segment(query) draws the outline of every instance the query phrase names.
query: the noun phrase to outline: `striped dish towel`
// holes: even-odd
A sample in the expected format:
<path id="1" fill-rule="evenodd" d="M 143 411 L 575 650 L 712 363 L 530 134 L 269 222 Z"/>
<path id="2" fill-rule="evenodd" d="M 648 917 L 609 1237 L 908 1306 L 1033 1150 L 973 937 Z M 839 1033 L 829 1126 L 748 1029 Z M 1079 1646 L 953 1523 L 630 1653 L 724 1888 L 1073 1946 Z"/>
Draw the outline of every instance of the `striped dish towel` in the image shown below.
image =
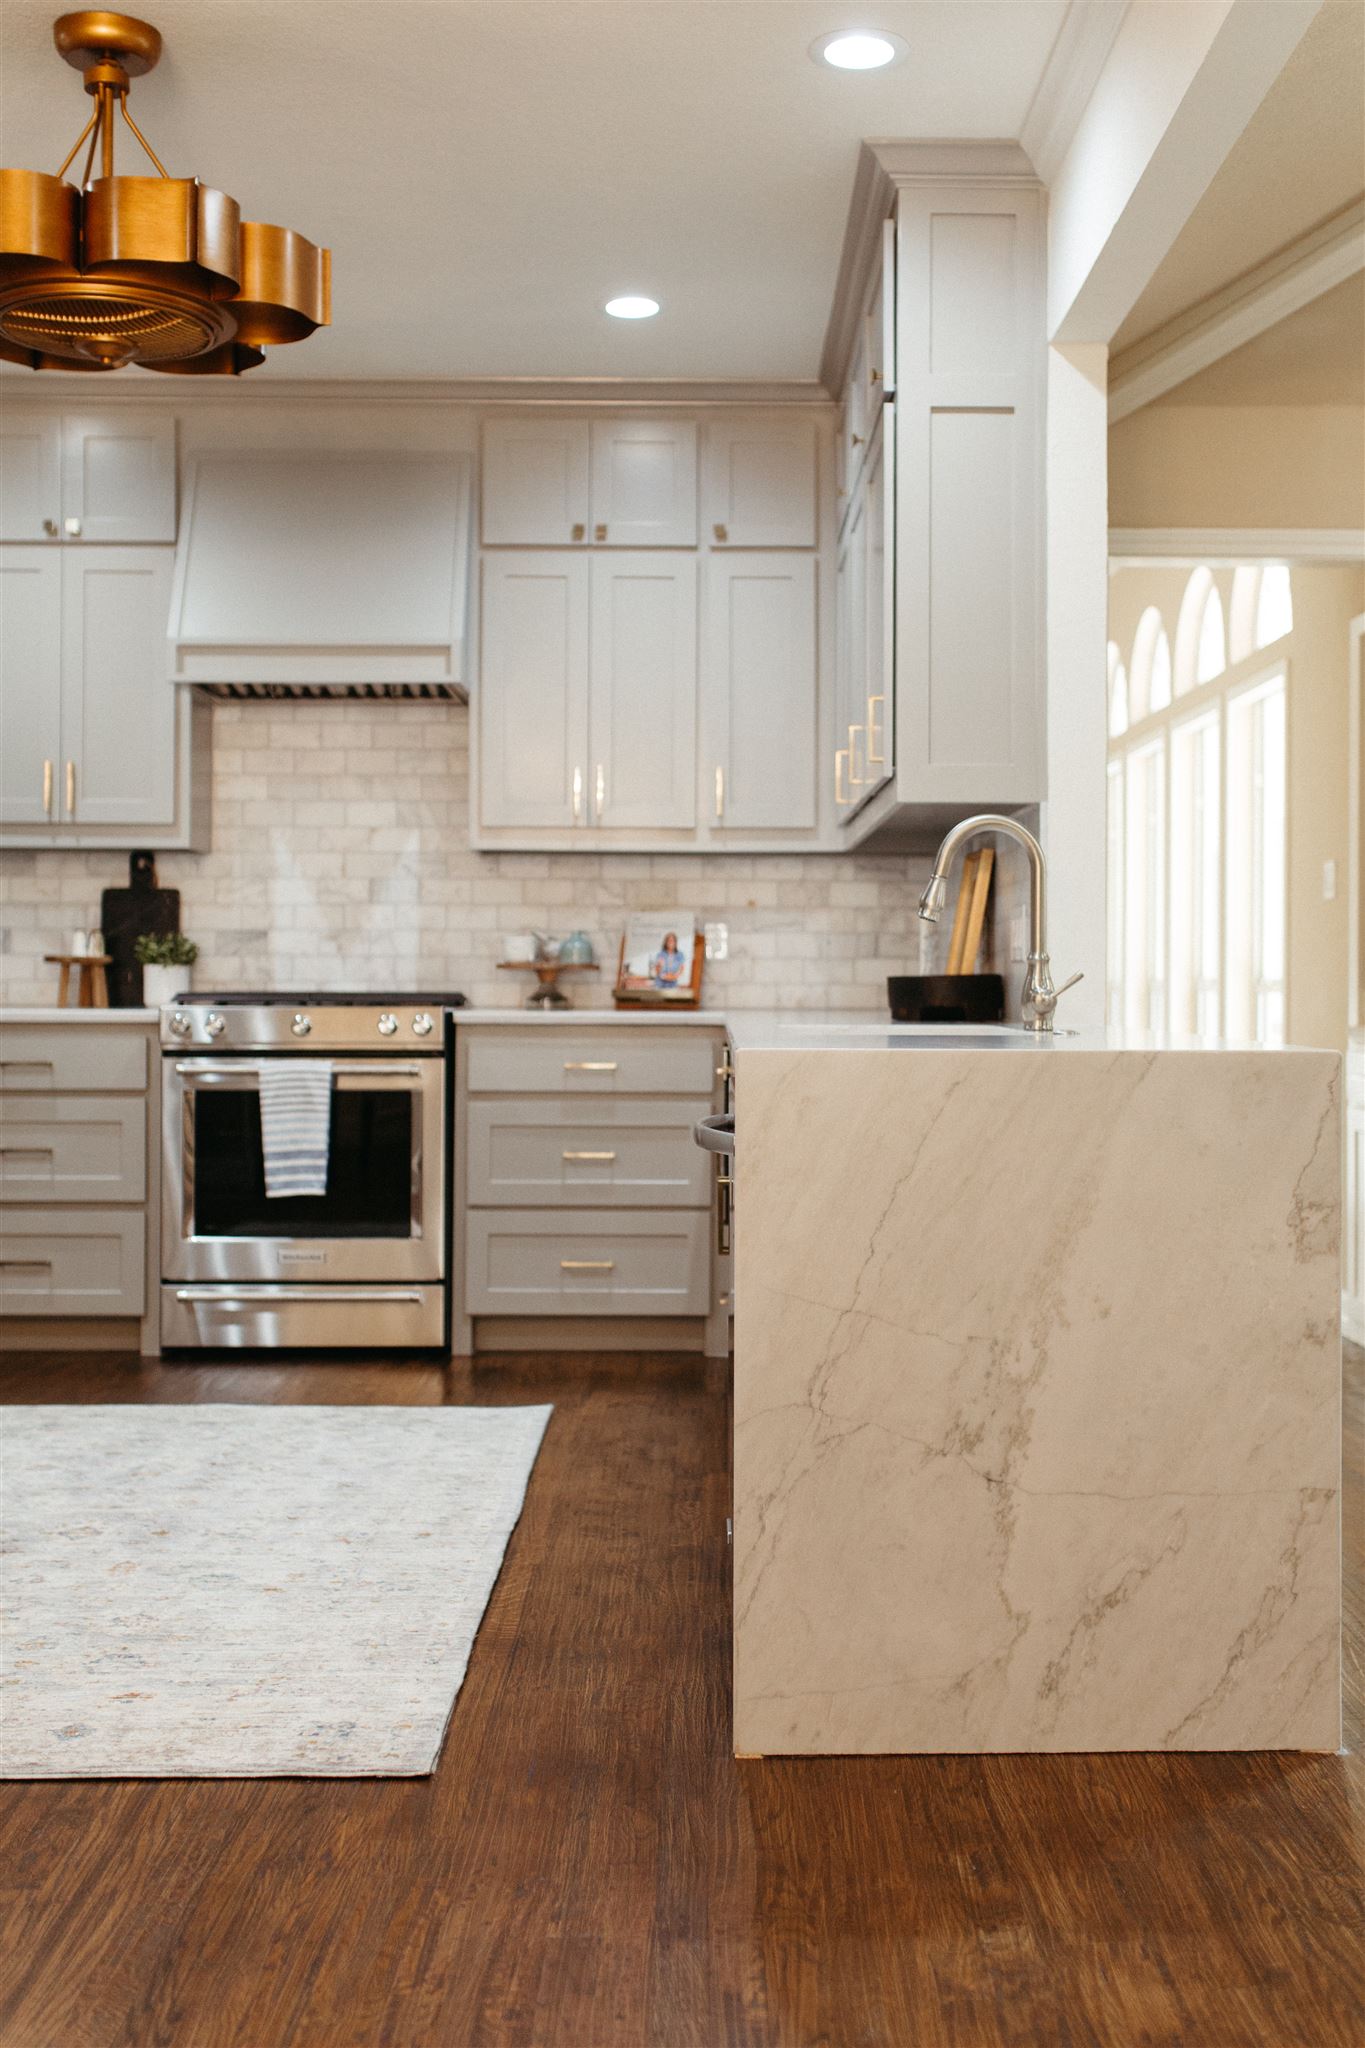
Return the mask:
<path id="1" fill-rule="evenodd" d="M 265 1189 L 268 1198 L 326 1194 L 328 1174 L 333 1063 L 325 1059 L 311 1058 L 304 1060 L 272 1060 L 261 1063 L 260 1102 Z"/>

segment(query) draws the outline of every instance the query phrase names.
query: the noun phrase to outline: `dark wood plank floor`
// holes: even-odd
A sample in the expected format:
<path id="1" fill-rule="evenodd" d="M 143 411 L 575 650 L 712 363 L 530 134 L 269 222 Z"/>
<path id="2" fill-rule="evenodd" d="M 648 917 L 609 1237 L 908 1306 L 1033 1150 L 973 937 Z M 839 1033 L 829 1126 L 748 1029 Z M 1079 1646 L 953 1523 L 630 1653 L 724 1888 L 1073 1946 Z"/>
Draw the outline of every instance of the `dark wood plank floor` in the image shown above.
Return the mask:
<path id="1" fill-rule="evenodd" d="M 618 2048 L 1360 2048 L 1365 2037 L 1363 1771 L 1358 1758 L 1248 1756 L 732 1761 L 727 1729 L 726 1403 L 723 1377 L 695 1361 L 514 1359 L 478 1369 L 356 1365 L 190 1367 L 53 1358 L 4 1361 L 0 1392 L 11 1401 L 556 1402 L 550 1431 L 435 1774 L 424 1780 L 44 1783 L 0 1785 L 0 2039 L 6 2048 Z M 1359 1736 L 1362 1649 L 1360 1353 L 1354 1354 L 1348 1447 L 1352 1711 Z"/>

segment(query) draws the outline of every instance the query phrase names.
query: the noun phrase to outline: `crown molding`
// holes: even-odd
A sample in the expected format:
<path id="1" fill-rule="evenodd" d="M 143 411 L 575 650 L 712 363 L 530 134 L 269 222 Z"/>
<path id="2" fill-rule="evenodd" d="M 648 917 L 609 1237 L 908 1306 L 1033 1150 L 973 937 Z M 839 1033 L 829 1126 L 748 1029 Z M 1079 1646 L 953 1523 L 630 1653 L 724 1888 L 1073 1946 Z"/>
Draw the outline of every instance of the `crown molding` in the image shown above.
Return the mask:
<path id="1" fill-rule="evenodd" d="M 1208 563 L 1226 565 L 1265 562 L 1353 564 L 1365 559 L 1365 529 L 1181 529 L 1169 528 L 1127 529 L 1111 528 L 1107 539 L 1111 567 Z"/>
<path id="2" fill-rule="evenodd" d="M 829 395 L 837 398 L 845 380 L 856 327 L 880 245 L 882 224 L 894 210 L 897 191 L 925 183 L 1038 184 L 1035 169 L 1019 144 L 1011 141 L 962 142 L 873 139 L 861 143 L 830 315 L 821 353 L 820 381 Z"/>
<path id="3" fill-rule="evenodd" d="M 1349 207 L 1267 260 L 1110 360 L 1108 417 L 1111 425 L 1159 398 L 1365 268 L 1365 200 Z"/>
<path id="4" fill-rule="evenodd" d="M 647 379 L 494 377 L 441 380 L 256 378 L 161 376 L 133 371 L 99 374 L 98 406 L 151 405 L 186 411 L 206 405 L 329 404 L 441 407 L 544 406 L 627 409 L 792 406 L 829 407 L 832 400 L 818 380 Z M 16 370 L 0 376 L 4 404 L 31 402 L 49 407 L 69 405 L 78 398 L 73 376 Z M 79 393 L 79 402 L 89 404 L 95 396 L 88 386 Z"/>
<path id="5" fill-rule="evenodd" d="M 1039 177 L 1050 186 L 1058 173 L 1129 10 L 1129 0 L 1071 0 L 1021 128 L 1020 143 Z"/>

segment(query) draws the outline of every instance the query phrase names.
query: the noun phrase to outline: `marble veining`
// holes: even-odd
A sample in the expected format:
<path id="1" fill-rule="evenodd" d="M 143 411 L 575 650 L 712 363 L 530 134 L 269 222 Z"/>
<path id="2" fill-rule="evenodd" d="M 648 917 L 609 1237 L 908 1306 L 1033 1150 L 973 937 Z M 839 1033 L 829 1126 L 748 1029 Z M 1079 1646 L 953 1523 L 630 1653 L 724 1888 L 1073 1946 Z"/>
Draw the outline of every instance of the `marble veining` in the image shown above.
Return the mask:
<path id="1" fill-rule="evenodd" d="M 1063 1060 L 1007 1060 L 961 1051 L 739 1054 L 735 1508 L 735 1748 L 744 1752 L 1335 1748 L 1339 1739 L 1338 1057 L 1319 1053 L 1074 1052 Z"/>
<path id="2" fill-rule="evenodd" d="M 0 1430 L 4 1485 L 4 1608 L 0 1775 L 13 1778 L 422 1774 L 431 1771 L 551 1413 L 549 1407 L 11 1406 Z"/>

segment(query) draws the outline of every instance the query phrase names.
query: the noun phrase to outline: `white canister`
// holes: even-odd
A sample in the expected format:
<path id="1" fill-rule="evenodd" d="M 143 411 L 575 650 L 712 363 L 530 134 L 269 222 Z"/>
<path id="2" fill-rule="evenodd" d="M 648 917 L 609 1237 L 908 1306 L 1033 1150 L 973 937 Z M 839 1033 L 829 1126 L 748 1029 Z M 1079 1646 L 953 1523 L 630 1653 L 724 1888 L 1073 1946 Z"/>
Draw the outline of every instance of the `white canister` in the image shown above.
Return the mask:
<path id="1" fill-rule="evenodd" d="M 505 935 L 503 943 L 503 957 L 509 963 L 523 964 L 535 962 L 537 956 L 537 939 L 532 933 Z"/>
<path id="2" fill-rule="evenodd" d="M 143 965 L 142 974 L 144 1007 L 159 1009 L 172 1003 L 191 987 L 191 968 L 187 966 Z"/>

